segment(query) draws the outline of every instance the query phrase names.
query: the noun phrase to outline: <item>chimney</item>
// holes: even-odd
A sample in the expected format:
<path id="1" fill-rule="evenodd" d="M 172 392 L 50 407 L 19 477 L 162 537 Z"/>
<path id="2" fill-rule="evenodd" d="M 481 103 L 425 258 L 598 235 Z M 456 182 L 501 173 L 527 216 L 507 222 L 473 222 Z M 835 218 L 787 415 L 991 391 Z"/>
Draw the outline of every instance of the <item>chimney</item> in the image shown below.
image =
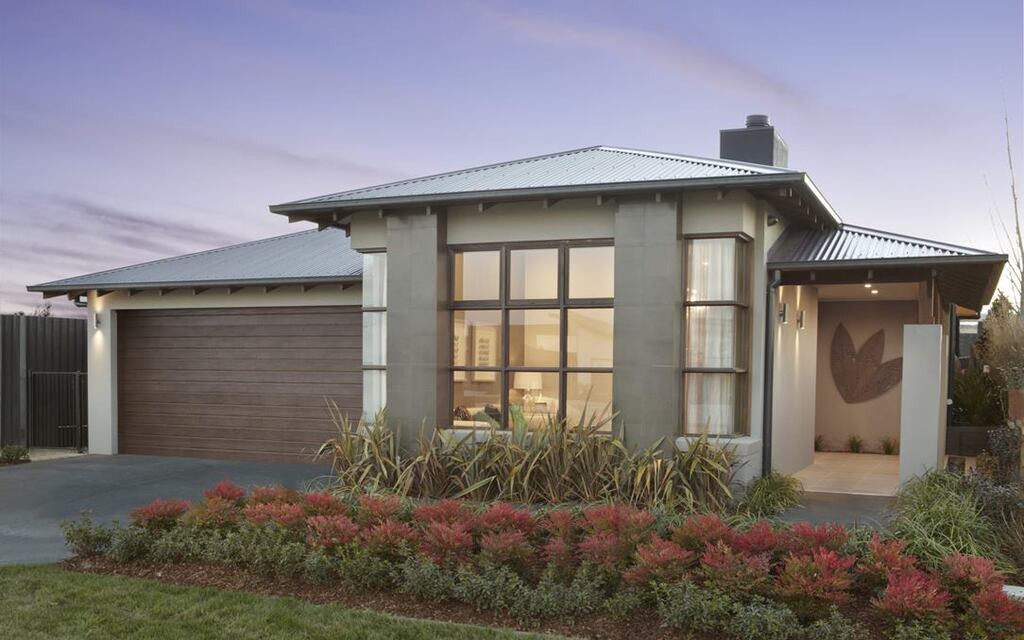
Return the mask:
<path id="1" fill-rule="evenodd" d="M 788 159 L 788 147 L 771 124 L 767 115 L 755 114 L 747 116 L 745 128 L 720 130 L 720 158 L 780 167 L 787 167 Z"/>

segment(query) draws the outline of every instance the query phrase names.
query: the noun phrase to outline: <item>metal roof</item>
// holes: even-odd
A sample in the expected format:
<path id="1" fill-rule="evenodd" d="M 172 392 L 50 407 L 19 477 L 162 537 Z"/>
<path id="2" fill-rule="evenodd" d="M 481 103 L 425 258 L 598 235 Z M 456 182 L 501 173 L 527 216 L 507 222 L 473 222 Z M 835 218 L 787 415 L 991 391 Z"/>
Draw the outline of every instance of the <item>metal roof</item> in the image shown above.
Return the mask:
<path id="1" fill-rule="evenodd" d="M 28 291 L 57 292 L 97 289 L 156 288 L 212 286 L 360 281 L 362 274 L 362 256 L 352 248 L 350 241 L 341 230 L 331 229 L 320 231 L 316 229 L 138 264 L 81 276 L 30 286 Z"/>
<path id="2" fill-rule="evenodd" d="M 771 249 L 768 258 L 769 267 L 804 266 L 811 264 L 829 263 L 836 266 L 849 261 L 933 261 L 937 259 L 1001 259 L 1005 260 L 1005 256 L 971 248 L 845 224 L 839 228 L 822 230 L 801 228 L 788 228 Z"/>

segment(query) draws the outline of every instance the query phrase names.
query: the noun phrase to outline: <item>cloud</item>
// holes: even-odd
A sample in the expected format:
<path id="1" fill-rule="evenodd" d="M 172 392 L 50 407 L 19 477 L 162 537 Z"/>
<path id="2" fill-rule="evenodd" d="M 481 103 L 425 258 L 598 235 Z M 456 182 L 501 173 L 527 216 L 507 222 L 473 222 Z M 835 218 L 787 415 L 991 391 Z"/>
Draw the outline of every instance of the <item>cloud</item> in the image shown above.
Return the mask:
<path id="1" fill-rule="evenodd" d="M 643 63 L 656 65 L 670 72 L 680 74 L 707 86 L 711 89 L 764 100 L 766 96 L 795 105 L 806 102 L 807 98 L 793 86 L 749 64 L 734 58 L 727 53 L 686 39 L 682 36 L 670 39 L 656 33 L 620 27 L 610 27 L 566 22 L 521 11 L 508 11 L 484 5 L 471 5 L 478 9 L 491 23 L 527 38 L 552 46 L 575 47 L 602 50 L 619 57 L 627 57 Z"/>

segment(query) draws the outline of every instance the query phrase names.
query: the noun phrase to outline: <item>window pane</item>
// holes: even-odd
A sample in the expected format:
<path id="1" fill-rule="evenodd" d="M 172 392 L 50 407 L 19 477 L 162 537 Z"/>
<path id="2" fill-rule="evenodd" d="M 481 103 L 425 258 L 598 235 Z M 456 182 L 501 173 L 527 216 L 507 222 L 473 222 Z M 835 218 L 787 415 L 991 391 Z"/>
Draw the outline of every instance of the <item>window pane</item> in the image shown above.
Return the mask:
<path id="1" fill-rule="evenodd" d="M 509 268 L 510 298 L 515 300 L 530 299 L 556 299 L 558 295 L 558 248 L 545 249 L 511 250 Z"/>
<path id="2" fill-rule="evenodd" d="M 613 309 L 568 309 L 567 314 L 567 367 L 611 367 L 613 354 Z"/>
<path id="3" fill-rule="evenodd" d="M 500 375 L 496 372 L 470 372 L 453 372 L 453 427 L 485 427 L 501 425 L 501 413 L 500 409 L 501 395 Z"/>
<path id="4" fill-rule="evenodd" d="M 745 325 L 746 314 L 743 308 L 728 306 L 718 306 L 708 307 L 692 306 L 687 308 L 685 351 L 685 366 L 690 367 L 717 368 L 744 368 L 746 364 L 746 355 L 747 347 Z"/>
<path id="5" fill-rule="evenodd" d="M 737 413 L 738 399 L 740 395 L 742 374 L 698 373 L 685 373 L 685 408 L 684 431 L 688 434 L 732 435 L 741 433 Z"/>
<path id="6" fill-rule="evenodd" d="M 517 372 L 509 373 L 509 389 L 508 396 L 510 421 L 514 423 L 521 420 L 531 427 L 544 426 L 550 421 L 557 420 L 559 396 L 559 374 L 552 372 Z"/>
<path id="7" fill-rule="evenodd" d="M 364 307 L 386 307 L 386 252 L 363 254 L 364 265 L 363 269 L 362 292 L 363 299 L 362 303 Z"/>
<path id="8" fill-rule="evenodd" d="M 688 260 L 686 278 L 686 300 L 691 301 L 719 301 L 740 299 L 740 292 L 737 288 L 737 245 L 739 241 L 734 238 L 710 238 L 688 240 Z"/>
<path id="9" fill-rule="evenodd" d="M 509 365 L 514 366 L 559 367 L 560 331 L 560 311 L 556 309 L 530 309 L 509 311 Z"/>
<path id="10" fill-rule="evenodd" d="M 362 407 L 364 420 L 368 421 L 372 421 L 377 413 L 386 407 L 386 372 L 382 370 L 363 370 L 363 394 Z"/>
<path id="11" fill-rule="evenodd" d="M 460 252 L 455 254 L 453 279 L 454 285 L 454 299 L 458 301 L 473 300 L 498 300 L 500 290 L 500 253 L 496 251 L 480 251 L 476 252 Z"/>
<path id="12" fill-rule="evenodd" d="M 610 417 L 612 412 L 612 383 L 613 375 L 609 373 L 570 373 L 566 377 L 566 417 L 569 425 L 578 427 L 581 423 L 586 426 L 601 424 L 601 429 L 611 431 Z"/>
<path id="13" fill-rule="evenodd" d="M 453 345 L 452 360 L 453 366 L 476 367 L 498 367 L 501 363 L 501 312 L 497 310 L 462 310 L 453 312 Z"/>
<path id="14" fill-rule="evenodd" d="M 363 365 L 386 365 L 386 312 L 382 311 L 375 312 L 363 312 L 362 319 Z"/>
<path id="15" fill-rule="evenodd" d="M 585 298 L 614 298 L 614 247 L 606 247 L 578 247 L 569 249 L 569 297 L 574 299 Z"/>

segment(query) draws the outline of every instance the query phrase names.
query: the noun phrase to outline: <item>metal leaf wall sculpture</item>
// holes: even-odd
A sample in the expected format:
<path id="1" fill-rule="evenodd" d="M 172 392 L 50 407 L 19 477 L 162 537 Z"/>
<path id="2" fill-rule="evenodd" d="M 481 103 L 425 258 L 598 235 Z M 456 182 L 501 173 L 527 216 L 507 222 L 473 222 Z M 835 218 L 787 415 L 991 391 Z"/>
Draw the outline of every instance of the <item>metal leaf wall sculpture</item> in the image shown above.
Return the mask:
<path id="1" fill-rule="evenodd" d="M 843 324 L 838 324 L 831 345 L 831 372 L 837 388 L 844 401 L 850 404 L 863 402 L 877 398 L 900 383 L 902 375 L 902 357 L 882 362 L 885 343 L 884 330 L 879 330 L 864 343 L 859 350 L 855 348 L 852 338 Z"/>

